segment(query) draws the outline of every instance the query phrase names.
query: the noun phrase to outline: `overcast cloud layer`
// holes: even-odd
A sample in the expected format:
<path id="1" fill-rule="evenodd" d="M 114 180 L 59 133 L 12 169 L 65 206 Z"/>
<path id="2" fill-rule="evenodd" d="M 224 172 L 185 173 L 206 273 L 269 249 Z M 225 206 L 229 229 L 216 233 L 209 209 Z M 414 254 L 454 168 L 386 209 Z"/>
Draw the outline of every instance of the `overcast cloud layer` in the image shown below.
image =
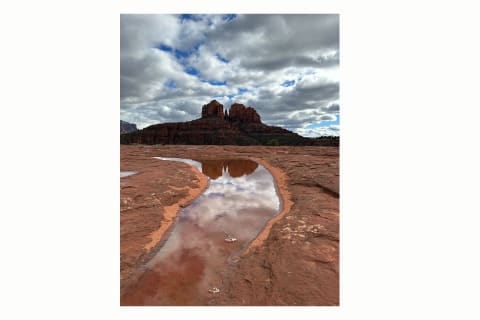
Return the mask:
<path id="1" fill-rule="evenodd" d="M 140 128 L 153 124 L 167 122 L 189 121 L 200 117 L 201 106 L 215 98 L 227 109 L 235 102 L 254 107 L 265 123 L 286 128 L 305 136 L 339 135 L 339 15 L 137 15 L 123 14 L 121 18 L 121 119 L 136 124 Z"/>

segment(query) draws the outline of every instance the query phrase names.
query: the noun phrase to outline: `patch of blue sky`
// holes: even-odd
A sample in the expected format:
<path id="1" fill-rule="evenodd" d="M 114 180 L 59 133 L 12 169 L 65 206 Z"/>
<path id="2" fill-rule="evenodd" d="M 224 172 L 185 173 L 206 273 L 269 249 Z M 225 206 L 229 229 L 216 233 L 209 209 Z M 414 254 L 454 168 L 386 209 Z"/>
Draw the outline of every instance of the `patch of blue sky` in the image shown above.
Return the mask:
<path id="1" fill-rule="evenodd" d="M 172 89 L 176 88 L 176 84 L 174 80 L 170 80 L 168 81 L 167 81 L 166 85 L 168 88 L 172 88 Z"/>
<path id="2" fill-rule="evenodd" d="M 193 54 L 198 51 L 199 47 L 204 43 L 202 41 L 191 48 L 187 50 L 180 50 L 164 44 L 163 43 L 156 47 L 159 50 L 173 54 L 177 60 L 182 60 L 185 58 L 187 58 Z"/>
<path id="3" fill-rule="evenodd" d="M 198 76 L 199 75 L 199 71 L 196 68 L 188 66 L 185 69 L 185 71 L 186 73 L 194 76 Z"/>
<path id="4" fill-rule="evenodd" d="M 227 81 L 223 81 L 209 80 L 202 80 L 202 82 L 206 82 L 214 86 L 225 86 L 227 85 Z"/>
<path id="5" fill-rule="evenodd" d="M 218 53 L 217 52 L 216 56 L 218 60 L 223 62 L 225 63 L 229 63 L 230 61 L 224 57 L 223 57 Z"/>
<path id="6" fill-rule="evenodd" d="M 199 21 L 202 19 L 200 16 L 193 14 L 180 14 L 179 17 L 180 20 L 182 21 L 186 20 Z"/>
<path id="7" fill-rule="evenodd" d="M 178 59 L 186 58 L 190 56 L 193 52 L 193 50 L 184 51 L 176 49 L 175 50 L 175 57 Z"/>
<path id="8" fill-rule="evenodd" d="M 238 88 L 238 95 L 241 95 L 249 91 L 248 89 L 244 88 Z"/>
<path id="9" fill-rule="evenodd" d="M 295 85 L 295 82 L 297 81 L 293 80 L 288 80 L 284 82 L 281 85 L 281 86 L 288 87 Z"/>
<path id="10" fill-rule="evenodd" d="M 160 44 L 157 48 L 162 51 L 167 52 L 173 53 L 172 52 L 174 51 L 173 47 L 162 44 Z"/>
<path id="11" fill-rule="evenodd" d="M 227 14 L 225 15 L 224 15 L 222 19 L 225 21 L 227 21 L 227 22 L 235 19 L 238 16 L 235 14 Z"/>
<path id="12" fill-rule="evenodd" d="M 184 72 L 191 75 L 198 77 L 200 73 L 199 70 L 193 67 L 189 66 L 187 62 L 187 58 L 195 52 L 195 51 L 204 43 L 200 42 L 193 47 L 193 49 L 187 50 L 179 50 L 165 44 L 161 44 L 157 47 L 158 49 L 169 53 L 173 53 L 175 57 L 184 67 Z M 226 86 L 228 81 L 221 81 L 201 79 L 202 82 L 206 82 L 214 86 Z M 217 58 L 221 61 L 228 63 L 229 61 L 218 54 L 217 53 Z M 238 91 L 242 93 L 240 90 L 247 90 L 242 88 Z"/>
<path id="13" fill-rule="evenodd" d="M 328 121 L 323 121 L 316 123 L 311 124 L 305 127 L 307 129 L 311 129 L 321 127 L 328 127 L 332 125 L 339 125 L 340 119 L 340 115 L 337 114 L 336 116 L 336 120 Z"/>

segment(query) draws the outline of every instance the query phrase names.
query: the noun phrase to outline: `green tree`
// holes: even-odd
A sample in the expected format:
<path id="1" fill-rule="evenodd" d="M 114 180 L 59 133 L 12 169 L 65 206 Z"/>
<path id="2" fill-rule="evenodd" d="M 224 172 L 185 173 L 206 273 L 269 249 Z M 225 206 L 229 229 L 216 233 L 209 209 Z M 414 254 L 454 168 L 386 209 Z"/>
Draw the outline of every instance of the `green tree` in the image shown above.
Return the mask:
<path id="1" fill-rule="evenodd" d="M 280 144 L 278 140 L 279 139 L 272 139 L 268 141 L 267 144 L 267 145 L 274 146 L 279 146 Z"/>

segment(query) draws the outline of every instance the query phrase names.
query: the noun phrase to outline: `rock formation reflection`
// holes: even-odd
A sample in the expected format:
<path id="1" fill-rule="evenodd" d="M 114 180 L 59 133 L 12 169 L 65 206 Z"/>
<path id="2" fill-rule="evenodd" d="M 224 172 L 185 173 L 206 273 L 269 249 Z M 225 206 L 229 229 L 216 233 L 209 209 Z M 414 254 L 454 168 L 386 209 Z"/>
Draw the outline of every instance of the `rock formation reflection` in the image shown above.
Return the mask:
<path id="1" fill-rule="evenodd" d="M 223 274 L 228 271 L 228 261 L 234 261 L 243 248 L 262 230 L 267 221 L 279 212 L 280 203 L 271 174 L 262 166 L 250 160 L 201 160 L 202 172 L 211 178 L 209 188 L 191 204 L 180 212 L 175 225 L 163 246 L 147 265 L 147 270 L 137 283 L 122 296 L 122 305 L 204 305 L 207 300 L 214 298 L 215 293 L 208 292 L 212 288 L 218 288 L 221 295 Z M 174 159 L 178 161 L 187 162 L 198 167 L 201 163 L 185 159 Z M 233 237 L 235 242 L 227 241 Z M 161 160 L 171 160 L 166 157 Z"/>
<path id="2" fill-rule="evenodd" d="M 227 171 L 231 177 L 240 177 L 244 175 L 248 175 L 253 173 L 257 169 L 258 165 L 256 162 L 250 160 L 240 159 L 236 160 L 200 160 L 201 164 L 202 172 L 206 175 L 212 179 L 216 179 L 222 176 L 225 171 Z"/>

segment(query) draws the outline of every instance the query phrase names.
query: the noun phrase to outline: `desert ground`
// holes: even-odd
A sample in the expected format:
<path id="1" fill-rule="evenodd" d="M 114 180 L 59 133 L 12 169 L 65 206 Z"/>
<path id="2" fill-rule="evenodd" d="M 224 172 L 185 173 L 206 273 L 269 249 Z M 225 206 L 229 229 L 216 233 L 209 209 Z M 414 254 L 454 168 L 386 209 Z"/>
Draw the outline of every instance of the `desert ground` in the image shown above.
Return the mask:
<path id="1" fill-rule="evenodd" d="M 120 241 L 121 305 L 144 305 L 142 299 L 132 294 L 130 289 L 140 285 L 147 291 L 157 284 L 152 281 L 141 281 L 146 269 L 145 265 L 159 250 L 166 239 L 179 211 L 190 203 L 208 187 L 208 179 L 195 168 L 185 163 L 158 160 L 152 157 L 170 157 L 194 159 L 250 159 L 266 167 L 274 177 L 282 204 L 280 213 L 268 222 L 264 229 L 241 253 L 240 257 L 223 277 L 223 286 L 220 292 L 206 295 L 194 301 L 192 305 L 299 306 L 339 306 L 339 147 L 299 147 L 158 145 L 121 145 L 121 171 L 137 171 L 137 174 L 120 179 Z"/>

